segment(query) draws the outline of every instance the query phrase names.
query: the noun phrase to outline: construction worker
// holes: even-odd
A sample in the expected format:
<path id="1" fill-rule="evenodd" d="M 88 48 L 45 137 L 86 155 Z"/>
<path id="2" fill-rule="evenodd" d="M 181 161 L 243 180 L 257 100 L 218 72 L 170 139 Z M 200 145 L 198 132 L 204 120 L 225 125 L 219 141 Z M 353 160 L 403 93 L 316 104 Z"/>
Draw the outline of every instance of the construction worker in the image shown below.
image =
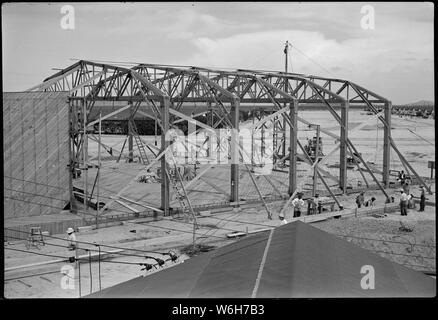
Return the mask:
<path id="1" fill-rule="evenodd" d="M 77 242 L 76 237 L 74 231 L 74 229 L 70 227 L 70 228 L 67 229 L 68 239 L 68 249 L 71 251 L 76 249 L 77 247 Z"/>
<path id="2" fill-rule="evenodd" d="M 398 180 L 402 186 L 405 184 L 406 176 L 404 172 L 404 170 L 403 170 L 399 173 Z"/>
<path id="3" fill-rule="evenodd" d="M 319 194 L 314 194 L 316 195 L 312 198 L 310 198 L 306 201 L 308 201 L 308 215 L 319 213 L 321 213 L 322 207 L 322 205 L 319 199 Z"/>
<path id="4" fill-rule="evenodd" d="M 285 220 L 284 215 L 285 214 L 281 213 L 279 214 L 279 218 L 282 224 L 286 224 L 289 223 Z"/>
<path id="5" fill-rule="evenodd" d="M 377 198 L 373 197 L 372 198 L 366 201 L 365 203 L 365 207 L 369 207 L 373 206 L 376 199 Z"/>
<path id="6" fill-rule="evenodd" d="M 426 190 L 424 186 L 421 186 L 420 188 L 421 192 L 420 197 L 420 209 L 417 211 L 422 212 L 423 212 L 425 208 L 426 192 Z"/>
<path id="7" fill-rule="evenodd" d="M 403 185 L 404 192 L 407 194 L 410 194 L 410 184 L 408 180 L 405 180 L 405 183 Z"/>
<path id="8" fill-rule="evenodd" d="M 402 217 L 407 215 L 407 206 L 409 199 L 408 195 L 405 193 L 403 189 L 400 189 L 401 196 L 400 197 L 400 209 Z"/>
<path id="9" fill-rule="evenodd" d="M 407 208 L 410 209 L 415 209 L 416 207 L 413 194 L 408 194 L 408 204 Z"/>
<path id="10" fill-rule="evenodd" d="M 301 215 L 302 208 L 303 208 L 305 204 L 304 200 L 302 200 L 302 194 L 300 193 L 299 192 L 297 198 L 296 198 L 292 201 L 292 205 L 294 209 L 294 213 L 293 217 L 300 217 Z"/>
<path id="11" fill-rule="evenodd" d="M 356 203 L 358 208 L 362 208 L 361 207 L 364 203 L 365 199 L 364 201 L 364 192 L 361 192 L 356 198 Z"/>

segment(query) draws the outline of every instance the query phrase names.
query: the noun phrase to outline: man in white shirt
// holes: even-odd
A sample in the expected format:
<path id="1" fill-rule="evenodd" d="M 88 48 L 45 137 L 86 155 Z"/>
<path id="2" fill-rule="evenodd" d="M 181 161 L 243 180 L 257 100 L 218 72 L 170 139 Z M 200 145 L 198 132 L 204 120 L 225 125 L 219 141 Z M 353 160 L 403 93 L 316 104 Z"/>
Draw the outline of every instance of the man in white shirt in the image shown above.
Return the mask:
<path id="1" fill-rule="evenodd" d="M 75 234 L 73 228 L 68 228 L 67 232 L 68 236 L 68 248 L 71 252 L 71 250 L 75 250 L 77 247 L 77 242 Z"/>
<path id="2" fill-rule="evenodd" d="M 402 217 L 407 215 L 407 206 L 409 198 L 409 197 L 405 192 L 403 189 L 400 189 L 401 196 L 400 199 L 400 209 Z"/>
<path id="3" fill-rule="evenodd" d="M 279 214 L 279 218 L 282 224 L 287 224 L 288 222 L 284 219 L 284 215 L 285 214 L 281 213 Z"/>
<path id="4" fill-rule="evenodd" d="M 304 206 L 305 204 L 303 199 L 302 201 L 302 195 L 303 194 L 299 193 L 297 198 L 296 198 L 292 201 L 292 205 L 294 208 L 294 213 L 293 217 L 300 217 L 302 209 Z"/>

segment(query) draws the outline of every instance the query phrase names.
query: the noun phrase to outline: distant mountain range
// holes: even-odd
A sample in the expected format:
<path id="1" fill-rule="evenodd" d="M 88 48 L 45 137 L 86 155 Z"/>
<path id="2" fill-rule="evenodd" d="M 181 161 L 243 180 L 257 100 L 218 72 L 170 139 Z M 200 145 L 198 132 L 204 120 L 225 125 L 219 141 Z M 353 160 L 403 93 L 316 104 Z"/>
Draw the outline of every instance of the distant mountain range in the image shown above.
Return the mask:
<path id="1" fill-rule="evenodd" d="M 412 103 L 405 104 L 402 106 L 434 106 L 434 102 L 433 101 L 425 100 L 420 100 L 420 101 Z"/>

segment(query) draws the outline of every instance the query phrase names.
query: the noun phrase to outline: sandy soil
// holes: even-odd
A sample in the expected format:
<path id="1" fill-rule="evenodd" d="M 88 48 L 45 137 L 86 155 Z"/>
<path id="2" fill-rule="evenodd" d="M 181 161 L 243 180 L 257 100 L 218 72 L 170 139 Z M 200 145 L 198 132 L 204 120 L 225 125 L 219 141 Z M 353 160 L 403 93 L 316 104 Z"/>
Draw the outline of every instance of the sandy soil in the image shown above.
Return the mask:
<path id="1" fill-rule="evenodd" d="M 390 252 L 380 254 L 399 263 L 410 264 L 412 268 L 427 270 L 434 269 L 436 248 L 431 246 L 435 244 L 435 207 L 428 207 L 425 213 L 412 212 L 406 217 L 402 217 L 397 214 L 388 214 L 385 218 L 364 217 L 327 220 L 312 225 L 334 234 L 386 240 L 386 242 L 352 238 L 348 239 L 369 250 Z M 146 223 L 140 219 L 123 225 L 99 229 L 96 233 L 78 234 L 78 240 L 140 250 L 166 252 L 173 248 L 177 253 L 185 246 L 192 244 L 192 224 L 179 220 L 163 220 Z M 60 283 L 62 276 L 60 270 L 64 263 L 45 266 L 29 268 L 6 273 L 5 287 L 5 296 L 10 298 L 53 297 L 61 297 L 70 298 L 79 297 L 79 269 L 75 268 L 75 290 L 62 289 Z M 274 220 L 268 220 L 266 211 L 261 205 L 236 211 L 217 213 L 212 216 L 199 218 L 200 229 L 196 233 L 196 242 L 216 246 L 221 246 L 231 241 L 224 236 L 233 231 L 249 231 L 279 225 L 279 221 L 274 214 Z M 427 161 L 435 159 L 434 132 L 434 120 L 424 119 L 414 121 L 393 116 L 392 127 L 392 135 L 400 150 L 421 176 L 429 176 L 431 171 L 427 167 Z M 137 263 L 152 261 L 141 257 L 121 255 L 114 255 L 106 261 L 101 263 L 101 284 L 103 288 L 146 274 Z M 383 130 L 372 123 L 358 132 L 351 131 L 350 137 L 366 160 L 381 164 L 381 149 Z M 99 286 L 98 263 L 84 261 L 81 265 L 81 296 L 96 291 Z M 5 268 L 56 259 L 15 251 L 5 250 Z M 302 111 L 300 116 L 325 127 L 332 127 L 333 132 L 339 134 L 339 129 L 325 113 Z M 65 248 L 48 245 L 32 251 L 64 257 L 68 257 L 72 254 Z M 124 136 L 103 136 L 103 143 L 120 150 L 123 143 Z M 352 110 L 349 117 L 350 127 L 354 127 L 369 116 L 364 115 L 358 110 Z M 354 208 L 354 195 L 339 197 L 346 208 Z M 324 153 L 328 153 L 335 145 L 333 139 L 323 135 L 324 143 Z M 368 191 L 365 196 L 366 200 L 374 195 L 377 199 L 377 203 L 384 203 L 384 198 L 380 191 Z M 314 135 L 301 124 L 299 135 L 301 142 Z M 6 248 L 26 250 L 23 242 L 4 243 Z M 392 151 L 391 169 L 404 169 Z M 406 233 L 399 231 L 400 221 L 414 228 L 412 232 Z M 90 140 L 89 147 L 90 156 L 97 156 L 97 144 Z M 271 210 L 278 213 L 284 202 L 269 204 Z M 114 159 L 105 163 L 103 170 L 114 170 Z M 49 239 L 48 244 L 65 245 L 63 240 Z M 135 172 L 128 172 L 123 179 L 127 181 L 134 176 Z M 332 164 L 338 162 L 340 156 L 335 153 L 331 159 Z M 124 184 L 120 181 L 108 181 L 122 188 Z M 201 192 L 193 192 L 193 198 L 203 197 Z M 139 189 L 137 200 L 147 193 Z M 354 178 L 358 173 L 349 171 L 349 176 Z M 153 144 L 154 137 L 143 137 Z M 124 254 L 134 254 L 139 252 L 126 250 Z M 92 290 L 90 290 L 90 264 L 92 279 Z M 189 257 L 181 254 L 178 262 Z M 137 264 L 121 264 L 113 262 L 128 262 Z M 164 267 L 175 265 L 168 261 Z M 257 196 L 254 190 L 246 191 Z M 102 191 L 107 187 L 102 184 Z M 389 241 L 404 242 L 400 244 Z M 154 269 L 148 273 L 158 271 Z M 50 274 L 36 275 L 51 272 Z M 422 257 L 411 257 L 417 255 Z"/>
<path id="2" fill-rule="evenodd" d="M 422 271 L 435 269 L 435 257 L 436 253 L 435 242 L 435 207 L 427 207 L 425 213 L 419 213 L 411 209 L 407 217 L 402 217 L 397 213 L 389 214 L 384 218 L 364 217 L 326 220 L 312 225 L 333 234 L 347 236 L 385 240 L 381 241 L 352 238 L 346 239 L 372 251 L 381 251 L 376 253 L 394 261 Z M 78 234 L 78 240 L 127 248 L 122 254 L 115 254 L 101 262 L 101 287 L 105 288 L 136 277 L 156 272 L 161 268 L 144 271 L 138 263 L 155 263 L 155 261 L 140 256 L 145 255 L 166 259 L 167 257 L 157 253 L 172 250 L 179 254 L 178 263 L 190 257 L 180 253 L 183 248 L 193 244 L 192 224 L 183 220 L 167 219 L 147 223 L 144 218 L 127 222 L 123 225 L 100 229 L 89 234 Z M 281 225 L 275 214 L 273 220 L 268 220 L 266 211 L 259 205 L 197 218 L 200 227 L 196 232 L 196 244 L 219 247 L 237 240 L 227 238 L 226 235 L 235 231 L 243 232 Z M 74 298 L 79 296 L 79 270 L 76 266 L 74 277 L 75 289 L 62 289 L 60 285 L 62 277 L 60 270 L 66 263 L 40 266 L 6 273 L 5 289 L 5 296 L 9 298 L 56 297 Z M 90 278 L 90 263 L 85 259 L 81 264 L 81 295 L 84 296 L 99 289 L 99 263 L 91 262 L 91 280 Z M 5 250 L 7 267 L 52 260 L 51 258 Z M 64 248 L 48 245 L 32 250 L 39 253 L 58 255 L 67 257 L 72 254 Z M 6 247 L 25 250 L 24 241 L 6 244 Z M 413 227 L 413 231 L 408 233 L 399 230 L 401 220 L 407 226 Z M 62 240 L 48 239 L 49 244 L 66 245 Z M 283 202 L 268 205 L 274 211 L 281 207 Z M 176 264 L 168 260 L 163 268 Z M 79 255 L 86 254 L 85 250 L 80 250 Z M 148 252 L 133 251 L 128 249 L 144 250 Z M 348 203 L 354 203 L 352 195 Z M 94 248 L 83 244 L 82 248 Z M 114 250 L 114 248 L 102 248 L 102 250 Z M 286 214 L 288 218 L 291 214 L 290 209 Z M 128 263 L 135 264 L 121 264 L 117 262 Z M 395 241 L 402 243 L 391 243 Z M 90 292 L 90 282 L 92 287 Z M 48 274 L 41 273 L 53 272 Z"/>
<path id="3" fill-rule="evenodd" d="M 315 223 L 312 225 L 330 233 L 342 236 L 346 239 L 366 249 L 373 251 L 378 254 L 393 261 L 407 266 L 413 269 L 424 271 L 435 271 L 436 267 L 436 237 L 435 222 L 436 216 L 435 207 L 426 208 L 425 212 L 418 212 L 414 209 L 408 211 L 408 216 L 404 217 L 398 213 L 388 214 L 386 217 L 378 218 L 371 216 L 343 219 L 336 219 Z M 410 232 L 403 231 L 399 228 L 403 225 L 412 229 Z"/>

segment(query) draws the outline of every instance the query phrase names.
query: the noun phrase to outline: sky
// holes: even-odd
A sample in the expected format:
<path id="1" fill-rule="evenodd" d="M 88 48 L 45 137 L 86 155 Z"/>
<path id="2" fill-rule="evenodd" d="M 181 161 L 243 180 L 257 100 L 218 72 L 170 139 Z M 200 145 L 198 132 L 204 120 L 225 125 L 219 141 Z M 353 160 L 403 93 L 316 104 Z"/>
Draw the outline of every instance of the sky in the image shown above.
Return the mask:
<path id="1" fill-rule="evenodd" d="M 395 104 L 400 104 L 426 100 L 434 101 L 434 7 L 433 3 L 359 3 L 227 2 L 150 2 L 144 3 L 18 3 L 2 4 L 3 91 L 23 91 L 41 82 L 47 77 L 81 59 L 87 60 L 140 62 L 242 69 L 284 70 L 284 45 L 287 39 L 291 44 L 289 71 L 347 79 L 363 86 L 389 99 Z M 71 4 L 74 9 L 74 29 L 66 30 L 61 27 L 61 20 L 66 14 L 61 12 L 62 5 Z M 361 23 L 368 12 L 360 12 L 365 4 L 374 8 L 374 29 L 363 29 Z"/>

